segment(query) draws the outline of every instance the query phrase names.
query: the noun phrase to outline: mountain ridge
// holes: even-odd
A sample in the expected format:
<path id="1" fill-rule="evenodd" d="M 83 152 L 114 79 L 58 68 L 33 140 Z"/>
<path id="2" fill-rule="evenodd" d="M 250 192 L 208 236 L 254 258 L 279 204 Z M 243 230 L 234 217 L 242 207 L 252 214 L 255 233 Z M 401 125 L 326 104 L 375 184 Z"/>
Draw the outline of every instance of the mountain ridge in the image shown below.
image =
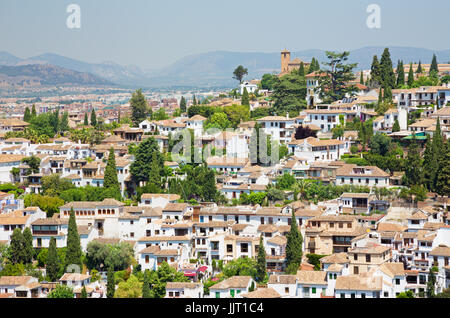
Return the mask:
<path id="1" fill-rule="evenodd" d="M 155 87 L 170 86 L 187 86 L 208 87 L 217 86 L 232 87 L 236 86 L 236 82 L 232 77 L 232 72 L 236 66 L 243 65 L 249 69 L 248 79 L 261 77 L 265 73 L 278 72 L 280 68 L 280 52 L 242 52 L 219 50 L 197 54 L 191 54 L 179 59 L 173 63 L 156 70 L 146 70 L 138 66 L 132 65 L 124 66 L 111 61 L 99 63 L 89 63 L 52 53 L 46 53 L 24 59 L 19 58 L 7 52 L 0 52 L 0 65 L 13 66 L 36 64 L 49 64 L 76 71 L 91 74 L 123 86 Z M 450 61 L 450 50 L 435 50 L 423 48 L 393 46 L 389 48 L 394 67 L 399 59 L 403 60 L 405 64 L 411 62 L 430 63 L 433 54 L 437 54 L 438 62 L 443 63 Z M 378 46 L 368 46 L 353 50 L 350 50 L 349 63 L 358 63 L 356 70 L 369 69 L 374 55 L 381 57 L 384 47 Z M 292 59 L 297 57 L 308 62 L 314 57 L 321 62 L 326 61 L 325 50 L 317 49 L 306 49 L 291 52 Z"/>

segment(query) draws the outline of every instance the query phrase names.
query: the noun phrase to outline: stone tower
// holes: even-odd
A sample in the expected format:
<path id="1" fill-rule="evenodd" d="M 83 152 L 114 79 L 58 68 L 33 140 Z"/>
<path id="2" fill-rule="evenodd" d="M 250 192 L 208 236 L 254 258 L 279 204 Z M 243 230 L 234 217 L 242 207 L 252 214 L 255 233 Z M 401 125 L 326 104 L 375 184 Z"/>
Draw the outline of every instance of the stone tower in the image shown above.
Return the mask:
<path id="1" fill-rule="evenodd" d="M 290 55 L 290 51 L 286 50 L 281 51 L 281 73 L 285 73 L 289 72 Z"/>

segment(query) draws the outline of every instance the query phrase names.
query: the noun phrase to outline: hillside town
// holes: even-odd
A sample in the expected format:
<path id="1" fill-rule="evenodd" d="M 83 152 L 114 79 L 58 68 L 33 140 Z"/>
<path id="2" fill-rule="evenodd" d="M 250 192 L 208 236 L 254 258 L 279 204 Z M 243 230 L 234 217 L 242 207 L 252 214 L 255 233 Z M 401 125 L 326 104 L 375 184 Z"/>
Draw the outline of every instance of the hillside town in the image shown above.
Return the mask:
<path id="1" fill-rule="evenodd" d="M 42 97 L 2 97 L 0 104 L 0 298 L 450 298 L 450 66 L 435 55 L 428 61 L 393 61 L 387 48 L 373 59 L 371 69 L 363 70 L 347 62 L 349 52 L 327 52 L 328 61 L 302 61 L 286 49 L 280 53 L 281 70 L 248 80 L 248 69 L 241 64 L 229 73 L 237 81 L 233 90 L 213 91 L 175 91 L 168 93 L 120 90 L 103 94 L 77 92 L 72 95 Z"/>

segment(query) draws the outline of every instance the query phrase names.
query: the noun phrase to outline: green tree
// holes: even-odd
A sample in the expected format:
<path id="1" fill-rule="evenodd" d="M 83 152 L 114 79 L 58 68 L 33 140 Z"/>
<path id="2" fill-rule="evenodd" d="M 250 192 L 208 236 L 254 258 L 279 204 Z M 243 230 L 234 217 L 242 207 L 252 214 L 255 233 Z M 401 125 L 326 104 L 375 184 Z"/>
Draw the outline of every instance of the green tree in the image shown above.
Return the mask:
<path id="1" fill-rule="evenodd" d="M 300 64 L 299 70 L 298 71 L 298 75 L 302 77 L 306 76 L 305 75 L 305 72 L 303 60 Z"/>
<path id="2" fill-rule="evenodd" d="M 46 272 L 48 277 L 51 282 L 56 282 L 59 278 L 60 265 L 58 263 L 58 257 L 56 245 L 56 238 L 52 237 L 50 240 L 47 259 L 46 262 Z"/>
<path id="3" fill-rule="evenodd" d="M 241 103 L 243 105 L 247 105 L 248 107 L 249 103 L 249 95 L 247 90 L 244 86 L 244 88 L 242 96 Z"/>
<path id="4" fill-rule="evenodd" d="M 182 96 L 180 102 L 180 109 L 182 113 L 185 113 L 187 109 L 186 108 L 186 98 L 185 100 L 184 96 Z"/>
<path id="5" fill-rule="evenodd" d="M 115 280 L 113 268 L 109 267 L 107 273 L 107 294 L 106 292 L 107 298 L 113 298 L 115 294 Z"/>
<path id="6" fill-rule="evenodd" d="M 228 118 L 227 114 L 226 114 L 222 112 L 219 112 L 215 113 L 209 118 L 205 124 L 205 130 L 212 128 L 217 128 L 221 130 L 225 130 L 227 128 L 231 127 L 231 123 Z"/>
<path id="7" fill-rule="evenodd" d="M 357 63 L 351 64 L 347 63 L 348 58 L 350 53 L 347 51 L 340 53 L 330 51 L 326 51 L 328 62 L 323 63 L 329 68 L 325 72 L 327 76 L 323 76 L 319 78 L 320 95 L 324 102 L 333 102 L 344 98 L 347 94 L 352 95 L 358 90 L 355 85 L 347 84 L 355 79 L 353 72 L 353 70 L 357 65 Z"/>
<path id="8" fill-rule="evenodd" d="M 248 75 L 248 69 L 243 67 L 244 66 L 240 65 L 233 71 L 233 79 L 235 79 L 239 81 L 239 84 L 241 84 L 245 75 Z"/>
<path id="9" fill-rule="evenodd" d="M 284 116 L 288 113 L 292 115 L 298 114 L 300 110 L 306 108 L 306 78 L 294 73 L 287 74 L 283 76 L 278 80 L 274 83 L 272 97 L 274 101 L 274 104 L 272 112 Z"/>
<path id="10" fill-rule="evenodd" d="M 442 153 L 441 161 L 439 165 L 439 169 L 437 175 L 436 189 L 438 194 L 444 196 L 450 196 L 450 142 L 447 140 L 442 149 L 443 155 Z"/>
<path id="11" fill-rule="evenodd" d="M 426 292 L 427 298 L 434 298 L 436 294 L 435 293 L 436 283 L 436 279 L 435 272 L 437 272 L 437 268 L 435 267 L 431 267 L 429 270 L 428 279 L 426 287 Z"/>
<path id="12" fill-rule="evenodd" d="M 40 163 L 41 159 L 38 157 L 33 155 L 22 159 L 21 161 L 24 163 L 25 163 L 30 167 L 29 172 L 32 173 L 39 173 Z"/>
<path id="13" fill-rule="evenodd" d="M 413 292 L 411 290 L 407 290 L 407 291 L 399 293 L 396 297 L 397 298 L 415 298 Z"/>
<path id="14" fill-rule="evenodd" d="M 407 83 L 408 87 L 411 88 L 412 88 L 414 81 L 414 73 L 412 63 L 410 63 L 408 76 Z"/>
<path id="15" fill-rule="evenodd" d="M 421 158 L 415 134 L 413 134 L 413 138 L 410 142 L 408 148 L 408 152 L 406 162 L 406 168 L 404 178 L 404 183 L 410 186 L 413 185 L 418 185 L 422 183 L 423 177 L 423 172 Z"/>
<path id="16" fill-rule="evenodd" d="M 291 227 L 290 231 L 287 235 L 286 254 L 286 272 L 292 274 L 296 274 L 297 271 L 301 263 L 302 257 L 302 247 L 303 239 L 298 227 L 294 212 L 292 211 L 291 223 Z"/>
<path id="17" fill-rule="evenodd" d="M 31 115 L 31 119 L 35 118 L 37 115 L 35 104 L 33 104 L 32 107 Z"/>
<path id="18" fill-rule="evenodd" d="M 70 287 L 66 285 L 57 285 L 47 296 L 47 298 L 74 298 L 74 296 L 73 289 Z"/>
<path id="19" fill-rule="evenodd" d="M 390 55 L 389 49 L 385 48 L 381 57 L 380 64 L 380 72 L 381 70 L 380 77 L 381 83 L 384 88 L 388 88 L 389 87 L 390 89 L 395 88 L 396 81 L 392 62 Z"/>
<path id="20" fill-rule="evenodd" d="M 33 237 L 31 231 L 29 227 L 26 227 L 23 232 L 24 242 L 24 253 L 25 257 L 24 262 L 26 264 L 32 263 L 34 254 L 33 241 Z"/>
<path id="21" fill-rule="evenodd" d="M 148 270 L 145 270 L 144 275 L 142 290 L 142 298 L 149 298 L 151 297 L 150 286 L 148 274 Z"/>
<path id="22" fill-rule="evenodd" d="M 364 79 L 363 72 L 361 69 L 360 76 L 360 84 L 363 85 L 364 85 Z"/>
<path id="23" fill-rule="evenodd" d="M 27 263 L 28 256 L 26 253 L 25 245 L 26 245 L 25 239 L 23 234 L 20 228 L 15 228 L 11 236 L 8 257 L 11 263 L 16 264 L 16 263 L 20 263 L 24 264 Z"/>
<path id="24" fill-rule="evenodd" d="M 374 55 L 371 67 L 371 82 L 377 84 L 375 85 L 379 85 L 381 82 L 381 70 L 380 63 L 379 63 L 377 55 Z"/>
<path id="25" fill-rule="evenodd" d="M 433 75 L 438 73 L 439 72 L 438 67 L 437 59 L 435 54 L 433 54 L 432 60 L 429 71 L 429 76 L 433 76 Z"/>
<path id="26" fill-rule="evenodd" d="M 142 89 L 139 89 L 132 93 L 132 96 L 130 100 L 130 104 L 132 111 L 131 118 L 134 125 L 138 127 L 139 123 L 146 119 L 149 111 L 147 102 L 143 93 L 142 94 Z"/>
<path id="27" fill-rule="evenodd" d="M 91 112 L 90 122 L 91 126 L 96 127 L 97 127 L 97 120 L 96 115 L 94 107 Z"/>
<path id="28" fill-rule="evenodd" d="M 118 180 L 117 171 L 115 160 L 115 152 L 113 147 L 111 147 L 109 153 L 107 164 L 105 169 L 104 178 L 104 182 L 103 186 L 106 188 L 110 188 L 113 189 L 114 193 L 118 194 L 113 198 L 120 199 L 121 195 L 120 185 Z"/>
<path id="29" fill-rule="evenodd" d="M 261 234 L 260 239 L 258 251 L 256 269 L 256 279 L 259 283 L 260 282 L 264 281 L 267 275 L 266 268 L 266 254 L 264 246 L 263 239 L 262 235 Z"/>
<path id="30" fill-rule="evenodd" d="M 88 118 L 88 114 L 86 112 L 84 115 L 84 126 L 88 126 L 89 124 Z"/>
<path id="31" fill-rule="evenodd" d="M 138 146 L 135 153 L 135 159 L 132 163 L 130 167 L 130 172 L 136 183 L 145 182 L 149 180 L 150 173 L 153 168 L 157 168 L 152 165 L 154 157 L 158 164 L 158 172 L 164 165 L 164 159 L 159 151 L 159 147 L 157 141 L 153 137 L 149 137 L 142 141 Z M 152 172 L 155 173 L 155 171 Z"/>
<path id="32" fill-rule="evenodd" d="M 78 266 L 82 267 L 82 258 L 81 260 L 82 255 L 80 242 L 80 238 L 78 232 L 75 216 L 75 213 L 72 206 L 70 213 L 69 221 L 68 226 L 67 243 L 66 264 L 65 262 L 66 267 L 72 264 L 78 265 Z"/>
<path id="33" fill-rule="evenodd" d="M 81 298 L 88 298 L 87 291 L 86 292 L 86 288 L 84 285 L 81 291 Z"/>
<path id="34" fill-rule="evenodd" d="M 70 130 L 68 116 L 69 116 L 67 111 L 65 111 L 62 116 L 60 124 L 60 131 L 65 132 Z"/>
<path id="35" fill-rule="evenodd" d="M 399 59 L 397 66 L 397 87 L 400 87 L 404 85 L 405 83 L 405 77 L 403 61 L 400 61 Z"/>
<path id="36" fill-rule="evenodd" d="M 419 62 L 418 67 L 416 71 L 417 74 L 422 74 L 423 72 L 423 70 L 420 59 Z"/>
<path id="37" fill-rule="evenodd" d="M 395 119 L 394 126 L 393 124 L 392 132 L 396 132 L 400 131 L 400 126 L 398 120 L 399 119 Z"/>
<path id="38" fill-rule="evenodd" d="M 31 118 L 31 112 L 29 108 L 27 107 L 26 106 L 23 119 L 25 122 L 29 122 Z"/>
<path id="39" fill-rule="evenodd" d="M 261 81 L 261 87 L 262 89 L 266 89 L 270 91 L 273 90 L 275 84 L 278 80 L 278 78 L 276 75 L 267 73 L 263 75 Z"/>

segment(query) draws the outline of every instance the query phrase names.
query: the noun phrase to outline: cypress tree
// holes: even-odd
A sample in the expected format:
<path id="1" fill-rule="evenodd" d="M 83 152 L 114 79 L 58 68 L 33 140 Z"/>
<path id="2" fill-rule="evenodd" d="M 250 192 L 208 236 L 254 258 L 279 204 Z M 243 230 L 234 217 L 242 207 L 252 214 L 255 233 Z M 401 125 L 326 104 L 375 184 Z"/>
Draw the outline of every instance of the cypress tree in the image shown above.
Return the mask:
<path id="1" fill-rule="evenodd" d="M 364 81 L 363 72 L 361 69 L 360 76 L 360 84 L 364 85 Z"/>
<path id="2" fill-rule="evenodd" d="M 96 115 L 94 107 L 91 112 L 91 116 L 90 120 L 91 122 L 91 126 L 95 127 L 97 126 L 97 122 Z"/>
<path id="3" fill-rule="evenodd" d="M 305 77 L 305 73 L 304 64 L 305 63 L 301 62 L 298 72 L 299 76 L 303 77 L 304 75 Z"/>
<path id="4" fill-rule="evenodd" d="M 381 73 L 381 81 L 382 85 L 386 88 L 388 87 L 393 88 L 395 87 L 396 80 L 395 79 L 395 74 L 394 74 L 392 61 L 390 55 L 389 49 L 387 48 L 386 47 L 381 57 L 380 67 Z"/>
<path id="5" fill-rule="evenodd" d="M 182 96 L 180 102 L 180 109 L 182 113 L 185 113 L 186 111 L 186 98 L 185 100 L 184 96 Z"/>
<path id="6" fill-rule="evenodd" d="M 241 104 L 243 105 L 247 105 L 248 107 L 249 103 L 249 95 L 247 90 L 244 86 L 243 95 L 242 93 Z"/>
<path id="7" fill-rule="evenodd" d="M 86 112 L 84 115 L 84 124 L 85 126 L 89 125 L 88 116 L 88 115 Z"/>
<path id="8" fill-rule="evenodd" d="M 80 239 L 78 233 L 77 226 L 75 217 L 75 213 L 72 206 L 70 213 L 69 221 L 68 226 L 67 245 L 66 260 L 66 267 L 72 264 L 79 265 L 81 270 L 82 264 L 81 256 L 82 256 L 81 250 Z"/>
<path id="9" fill-rule="evenodd" d="M 28 227 L 23 230 L 24 243 L 24 254 L 25 256 L 24 263 L 29 264 L 27 263 L 32 263 L 34 254 L 33 243 L 33 237 L 31 231 L 29 227 Z"/>
<path id="10" fill-rule="evenodd" d="M 430 76 L 433 75 L 433 72 L 438 73 L 438 66 L 437 59 L 435 54 L 433 54 L 432 62 L 431 63 L 429 73 Z"/>
<path id="11" fill-rule="evenodd" d="M 25 122 L 29 122 L 31 118 L 31 113 L 29 108 L 27 107 L 26 106 L 23 119 Z"/>
<path id="12" fill-rule="evenodd" d="M 413 132 L 413 138 L 410 142 L 408 148 L 408 152 L 405 167 L 405 173 L 404 178 L 405 182 L 408 186 L 417 185 L 421 185 L 423 178 L 423 174 L 421 158 L 417 141 L 415 134 Z"/>
<path id="13" fill-rule="evenodd" d="M 259 244 L 257 260 L 256 271 L 256 280 L 259 282 L 263 282 L 266 277 L 267 273 L 266 272 L 266 254 L 264 246 L 263 239 L 262 235 L 261 234 Z"/>
<path id="14" fill-rule="evenodd" d="M 88 298 L 87 293 L 85 286 L 84 285 L 81 291 L 81 298 Z"/>
<path id="15" fill-rule="evenodd" d="M 118 195 L 119 198 L 121 195 L 120 187 L 117 174 L 114 149 L 115 148 L 111 147 L 107 163 L 105 170 L 104 178 L 104 182 L 103 186 L 106 188 L 113 188 L 114 190 Z"/>
<path id="16" fill-rule="evenodd" d="M 146 119 L 148 114 L 152 115 L 151 109 L 149 109 L 148 104 L 144 95 L 142 92 L 142 89 L 139 89 L 132 93 L 132 96 L 130 100 L 130 103 L 132 111 L 131 118 L 135 126 L 138 126 L 140 122 L 141 122 Z"/>
<path id="17" fill-rule="evenodd" d="M 25 244 L 25 239 L 22 232 L 19 228 L 15 228 L 12 235 L 11 236 L 9 250 L 9 259 L 11 263 L 15 264 L 20 263 L 25 264 L 27 259 L 27 257 L 25 248 L 26 242 Z"/>
<path id="18" fill-rule="evenodd" d="M 114 298 L 115 290 L 115 283 L 114 272 L 112 268 L 113 267 L 109 267 L 107 273 L 107 294 L 106 292 L 107 298 Z"/>
<path id="19" fill-rule="evenodd" d="M 432 191 L 433 187 L 433 185 L 437 170 L 437 158 L 434 157 L 434 149 L 433 144 L 431 140 L 430 135 L 427 135 L 427 138 L 426 145 L 423 158 L 424 158 L 423 164 L 424 170 L 424 182 L 428 190 Z"/>
<path id="20" fill-rule="evenodd" d="M 400 87 L 404 85 L 405 83 L 405 77 L 403 61 L 399 61 L 397 67 L 397 87 Z"/>
<path id="21" fill-rule="evenodd" d="M 142 298 L 151 298 L 150 285 L 148 274 L 148 270 L 145 270 L 144 272 L 144 276 L 142 288 Z"/>
<path id="22" fill-rule="evenodd" d="M 374 55 L 371 67 L 371 80 L 374 84 L 375 83 L 381 84 L 381 73 L 380 66 L 377 55 Z"/>
<path id="23" fill-rule="evenodd" d="M 383 100 L 388 102 L 392 102 L 393 94 L 392 96 L 392 91 L 390 86 L 386 86 L 384 90 L 384 93 Z"/>
<path id="24" fill-rule="evenodd" d="M 392 131 L 392 132 L 396 132 L 400 131 L 400 128 L 399 123 L 397 119 L 396 118 L 393 126 Z"/>
<path id="25" fill-rule="evenodd" d="M 418 67 L 416 71 L 416 73 L 421 74 L 423 71 L 421 63 L 421 61 L 419 61 Z"/>
<path id="26" fill-rule="evenodd" d="M 287 268 L 286 271 L 292 274 L 296 273 L 301 263 L 302 257 L 302 245 L 303 239 L 297 225 L 297 222 L 295 216 L 294 211 L 292 211 L 291 223 L 291 227 L 290 231 L 287 235 L 286 254 L 286 264 Z"/>
<path id="27" fill-rule="evenodd" d="M 437 177 L 438 171 L 442 170 L 444 152 L 445 146 L 441 130 L 440 121 L 440 117 L 437 118 L 436 127 L 433 136 L 432 142 L 433 162 L 431 168 L 434 172 L 432 181 L 431 185 L 432 185 L 431 189 L 436 190 L 437 188 Z M 424 169 L 428 169 L 428 167 L 424 167 Z"/>
<path id="28" fill-rule="evenodd" d="M 56 244 L 56 240 L 53 236 L 50 240 L 47 259 L 46 266 L 46 271 L 47 275 L 51 282 L 56 282 L 59 278 L 59 265 L 57 251 Z"/>
<path id="29" fill-rule="evenodd" d="M 446 141 L 444 145 L 442 150 L 443 154 L 442 154 L 437 177 L 436 190 L 437 193 L 442 196 L 450 196 L 450 142 Z"/>
<path id="30" fill-rule="evenodd" d="M 152 184 L 156 185 L 157 187 L 161 187 L 161 168 L 159 159 L 155 151 L 152 155 L 151 165 L 151 168 L 149 172 L 149 183 Z"/>
<path id="31" fill-rule="evenodd" d="M 411 88 L 414 82 L 414 73 L 412 63 L 410 63 L 409 71 L 408 76 L 407 83 L 409 88 Z"/>
<path id="32" fill-rule="evenodd" d="M 196 106 L 197 105 L 197 101 L 195 95 L 193 97 L 193 106 Z"/>
<path id="33" fill-rule="evenodd" d="M 33 104 L 32 107 L 31 115 L 31 119 L 35 118 L 37 116 L 36 107 L 35 109 L 35 104 Z"/>

